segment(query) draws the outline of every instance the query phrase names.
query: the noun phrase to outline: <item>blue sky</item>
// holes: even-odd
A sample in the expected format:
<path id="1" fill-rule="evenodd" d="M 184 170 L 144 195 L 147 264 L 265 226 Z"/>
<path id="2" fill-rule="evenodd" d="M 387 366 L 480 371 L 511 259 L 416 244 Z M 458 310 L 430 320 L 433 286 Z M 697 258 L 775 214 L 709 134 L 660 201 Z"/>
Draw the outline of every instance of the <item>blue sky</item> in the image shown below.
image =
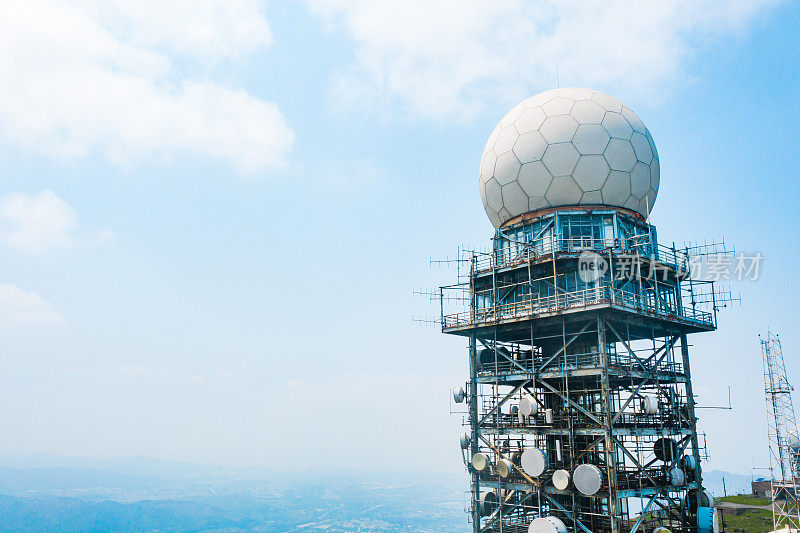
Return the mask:
<path id="1" fill-rule="evenodd" d="M 604 2 L 602 8 L 583 3 L 381 2 L 332 0 L 193 2 L 10 2 L 11 15 L 0 21 L 0 341 L 4 372 L 0 373 L 0 452 L 95 456 L 138 455 L 221 464 L 284 468 L 459 469 L 459 416 L 449 414 L 448 389 L 466 376 L 464 342 L 411 322 L 414 316 L 434 316 L 438 309 L 411 293 L 453 281 L 454 271 L 428 267 L 429 257 L 453 256 L 459 244 L 485 246 L 493 231 L 478 198 L 477 175 L 482 146 L 498 120 L 521 99 L 556 85 L 581 86 L 611 93 L 637 112 L 653 134 L 661 160 L 661 189 L 651 218 L 664 242 L 724 237 L 741 251 L 760 251 L 765 257 L 761 280 L 732 285 L 744 302 L 721 313 L 719 332 L 694 338 L 693 375 L 701 404 L 725 404 L 730 384 L 735 411 L 702 411 L 701 426 L 708 435 L 710 466 L 744 473 L 767 460 L 758 333 L 770 326 L 782 334 L 789 372 L 800 377 L 797 266 L 800 258 L 789 229 L 797 225 L 800 50 L 797 4 L 765 1 L 644 3 Z"/>

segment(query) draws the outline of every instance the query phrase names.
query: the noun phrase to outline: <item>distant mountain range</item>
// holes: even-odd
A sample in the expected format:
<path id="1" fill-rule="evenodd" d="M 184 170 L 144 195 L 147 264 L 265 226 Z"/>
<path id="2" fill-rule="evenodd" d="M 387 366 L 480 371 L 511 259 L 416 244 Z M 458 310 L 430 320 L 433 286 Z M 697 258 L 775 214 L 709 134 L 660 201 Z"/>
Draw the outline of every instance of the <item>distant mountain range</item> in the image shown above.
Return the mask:
<path id="1" fill-rule="evenodd" d="M 715 496 L 724 496 L 723 485 L 724 478 L 724 488 L 728 495 L 743 494 L 747 494 L 751 493 L 751 477 L 749 476 L 717 470 L 712 470 L 708 471 L 703 471 L 704 486 Z"/>
<path id="2" fill-rule="evenodd" d="M 227 468 L 138 457 L 100 459 L 74 458 L 40 455 L 20 456 L 0 455 L 0 531 L 24 532 L 29 531 L 213 531 L 224 532 L 259 531 L 278 532 L 323 530 L 329 532 L 461 532 L 467 530 L 468 480 L 464 474 L 375 472 L 292 472 L 242 468 Z M 723 477 L 727 494 L 750 493 L 750 477 L 717 470 L 704 472 L 705 485 L 716 497 L 723 494 Z"/>
<path id="3" fill-rule="evenodd" d="M 112 501 L 87 501 L 77 498 L 55 497 L 30 497 L 22 498 L 0 494 L 0 530 L 12 532 L 34 532 L 57 531 L 86 532 L 143 531 L 270 531 L 270 524 L 243 517 L 211 505 L 188 501 L 143 501 L 125 504 Z"/>
<path id="4" fill-rule="evenodd" d="M 272 472 L 278 472 L 266 469 L 222 467 L 195 463 L 163 460 L 141 456 L 129 457 L 92 458 L 82 457 L 62 456 L 43 454 L 0 454 L 0 467 L 23 468 L 50 468 L 61 467 L 75 469 L 100 470 L 134 475 L 153 476 L 165 479 L 204 476 L 219 476 L 236 475 L 247 473 L 254 475 L 260 475 Z"/>
<path id="5" fill-rule="evenodd" d="M 465 477 L 445 474 L 374 472 L 289 472 L 241 468 L 225 468 L 144 458 L 114 458 L 102 460 L 45 456 L 0 456 L 0 487 L 0 531 L 69 531 L 73 532 L 152 531 L 285 532 L 323 530 L 330 533 L 359 531 L 458 532 L 467 530 Z"/>

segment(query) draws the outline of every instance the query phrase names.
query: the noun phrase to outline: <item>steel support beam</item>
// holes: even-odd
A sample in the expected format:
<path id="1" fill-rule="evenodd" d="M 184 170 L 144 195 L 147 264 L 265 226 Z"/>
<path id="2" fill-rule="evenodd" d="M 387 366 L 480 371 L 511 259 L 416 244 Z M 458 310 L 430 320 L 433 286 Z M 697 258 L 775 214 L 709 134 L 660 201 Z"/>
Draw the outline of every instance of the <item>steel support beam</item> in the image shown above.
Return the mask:
<path id="1" fill-rule="evenodd" d="M 469 366 L 470 372 L 469 397 L 469 419 L 471 431 L 470 458 L 479 451 L 478 442 L 478 422 L 477 371 L 477 354 L 476 337 L 474 333 L 469 336 Z M 481 518 L 480 503 L 480 481 L 478 472 L 473 470 L 472 473 L 472 507 L 471 505 L 473 533 L 480 533 L 480 522 Z"/>
<path id="2" fill-rule="evenodd" d="M 695 481 L 698 486 L 702 486 L 702 472 L 700 460 L 700 456 L 699 441 L 696 429 L 695 403 L 691 381 L 690 364 L 689 358 L 688 343 L 686 333 L 680 334 L 681 353 L 684 373 L 686 377 L 686 381 L 685 385 L 687 398 L 687 408 L 691 421 L 690 425 L 691 429 L 691 441 L 695 465 Z"/>
<path id="3" fill-rule="evenodd" d="M 604 316 L 600 314 L 597 318 L 597 335 L 598 349 L 601 360 L 601 367 L 604 371 L 601 377 L 601 400 L 603 409 L 606 471 L 609 487 L 609 494 L 608 503 L 612 533 L 619 533 L 620 529 L 617 493 L 617 487 L 615 441 L 613 434 L 613 401 L 610 388 L 608 372 L 608 346 L 606 340 L 606 328 Z"/>

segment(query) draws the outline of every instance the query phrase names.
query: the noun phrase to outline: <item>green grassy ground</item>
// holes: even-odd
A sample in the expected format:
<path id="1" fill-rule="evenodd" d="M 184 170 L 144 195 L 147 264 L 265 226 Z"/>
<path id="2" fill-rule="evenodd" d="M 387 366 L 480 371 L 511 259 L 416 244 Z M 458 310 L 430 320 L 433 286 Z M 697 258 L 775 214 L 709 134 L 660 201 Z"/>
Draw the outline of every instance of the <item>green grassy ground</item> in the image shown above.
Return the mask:
<path id="1" fill-rule="evenodd" d="M 750 509 L 738 516 L 728 515 L 721 515 L 721 519 L 724 521 L 724 529 L 726 532 L 739 533 L 766 533 L 773 530 L 772 517 L 772 512 L 768 509 Z M 751 505 L 770 505 L 770 500 L 768 499 L 745 495 L 738 495 L 718 499 L 720 500 L 735 503 Z"/>
<path id="2" fill-rule="evenodd" d="M 766 533 L 773 530 L 771 510 L 748 510 L 738 516 L 729 515 L 725 515 L 721 518 L 724 522 L 724 530 L 727 532 L 742 533 Z"/>
<path id="3" fill-rule="evenodd" d="M 719 501 L 723 501 L 741 504 L 754 505 L 769 505 L 771 501 L 766 498 L 761 498 L 750 495 L 736 495 L 720 498 L 718 498 Z"/>

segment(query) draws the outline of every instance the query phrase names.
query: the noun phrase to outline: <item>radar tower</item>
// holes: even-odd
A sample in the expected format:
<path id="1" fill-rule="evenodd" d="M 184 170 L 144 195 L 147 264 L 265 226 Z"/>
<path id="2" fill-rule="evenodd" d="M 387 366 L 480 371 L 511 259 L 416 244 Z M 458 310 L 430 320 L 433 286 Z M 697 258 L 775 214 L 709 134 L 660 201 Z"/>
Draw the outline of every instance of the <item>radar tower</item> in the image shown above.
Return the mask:
<path id="1" fill-rule="evenodd" d="M 440 289 L 442 332 L 463 337 L 468 343 L 469 380 L 453 389 L 454 402 L 464 404 L 467 430 L 460 439 L 465 465 L 471 477 L 471 518 L 474 533 L 716 532 L 718 528 L 712 497 L 703 487 L 701 455 L 691 378 L 688 335 L 716 330 L 717 303 L 713 282 L 693 274 L 693 259 L 710 251 L 660 244 L 649 216 L 659 188 L 659 160 L 652 137 L 636 114 L 613 97 L 583 88 L 548 90 L 521 103 L 504 117 L 489 137 L 481 163 L 479 185 L 486 213 L 496 229 L 489 252 L 461 252 L 470 269 L 465 279 Z"/>

